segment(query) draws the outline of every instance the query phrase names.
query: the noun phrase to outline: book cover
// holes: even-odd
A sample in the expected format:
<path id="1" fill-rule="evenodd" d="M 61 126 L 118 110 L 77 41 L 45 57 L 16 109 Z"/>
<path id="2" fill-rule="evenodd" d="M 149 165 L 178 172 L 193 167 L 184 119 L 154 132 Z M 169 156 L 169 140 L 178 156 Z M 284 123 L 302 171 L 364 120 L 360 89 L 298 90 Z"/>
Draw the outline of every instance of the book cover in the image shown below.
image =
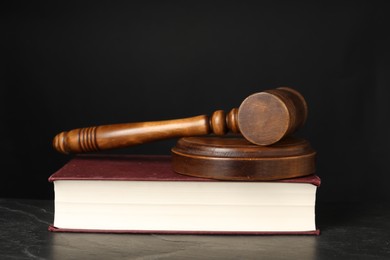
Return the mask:
<path id="1" fill-rule="evenodd" d="M 94 154 L 92 155 L 78 155 L 73 158 L 61 168 L 49 177 L 49 182 L 60 180 L 112 180 L 135 181 L 217 181 L 219 180 L 208 179 L 178 174 L 172 170 L 171 161 L 171 156 L 167 155 L 114 155 Z M 320 186 L 321 180 L 316 174 L 303 177 L 280 180 L 277 182 L 294 183 L 310 183 L 316 186 Z"/>
<path id="2" fill-rule="evenodd" d="M 49 177 L 49 182 L 66 181 L 111 181 L 134 182 L 189 182 L 210 183 L 227 182 L 182 175 L 174 172 L 171 167 L 171 157 L 163 155 L 100 155 L 77 155 L 56 172 Z M 150 233 L 173 234 L 244 234 L 260 235 L 291 234 L 314 235 L 319 235 L 320 231 L 316 228 L 312 230 L 298 231 L 258 231 L 204 230 L 183 230 L 139 229 L 104 229 L 82 228 L 64 228 L 53 225 L 49 226 L 49 230 L 53 232 L 102 233 Z M 319 177 L 315 175 L 303 177 L 276 181 L 280 183 L 302 183 L 311 184 L 318 187 L 321 182 Z"/>

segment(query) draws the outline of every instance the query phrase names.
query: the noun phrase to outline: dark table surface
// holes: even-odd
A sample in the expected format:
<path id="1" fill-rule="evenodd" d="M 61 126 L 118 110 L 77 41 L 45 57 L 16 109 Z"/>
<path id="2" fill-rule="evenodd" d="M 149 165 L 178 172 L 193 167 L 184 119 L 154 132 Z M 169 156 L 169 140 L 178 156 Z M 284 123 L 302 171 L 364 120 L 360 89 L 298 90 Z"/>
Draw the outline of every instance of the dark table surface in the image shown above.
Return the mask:
<path id="1" fill-rule="evenodd" d="M 0 204 L 0 259 L 133 259 L 390 259 L 390 210 L 386 203 L 364 204 L 328 204 L 322 203 L 317 205 L 317 224 L 322 233 L 318 236 L 297 235 L 283 236 L 258 236 L 216 235 L 212 236 L 198 235 L 118 234 L 99 234 L 53 233 L 48 231 L 48 226 L 53 222 L 53 201 L 47 200 L 35 200 L 1 199 Z"/>

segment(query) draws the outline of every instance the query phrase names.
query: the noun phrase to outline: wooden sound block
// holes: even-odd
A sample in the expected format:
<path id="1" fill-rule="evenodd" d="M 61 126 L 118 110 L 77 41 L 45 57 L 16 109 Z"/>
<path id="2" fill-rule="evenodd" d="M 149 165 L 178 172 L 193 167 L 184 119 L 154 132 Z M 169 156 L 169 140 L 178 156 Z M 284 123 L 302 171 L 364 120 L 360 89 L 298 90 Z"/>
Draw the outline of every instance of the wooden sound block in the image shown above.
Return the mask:
<path id="1" fill-rule="evenodd" d="M 172 162 L 173 170 L 180 174 L 213 179 L 236 181 L 266 181 L 293 178 L 309 175 L 315 173 L 315 157 L 316 153 L 311 147 L 309 142 L 304 139 L 291 137 L 287 137 L 270 146 L 259 146 L 251 143 L 242 137 L 238 136 L 226 137 L 217 137 L 210 136 L 206 137 L 184 137 L 178 140 L 177 144 L 172 149 Z"/>

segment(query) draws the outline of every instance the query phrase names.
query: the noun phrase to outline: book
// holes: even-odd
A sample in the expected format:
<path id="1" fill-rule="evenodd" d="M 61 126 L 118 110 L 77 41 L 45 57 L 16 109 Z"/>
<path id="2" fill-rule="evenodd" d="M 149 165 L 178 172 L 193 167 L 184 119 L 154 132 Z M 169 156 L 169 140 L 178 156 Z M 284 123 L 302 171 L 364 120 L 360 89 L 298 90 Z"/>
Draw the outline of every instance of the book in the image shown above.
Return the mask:
<path id="1" fill-rule="evenodd" d="M 316 192 L 320 184 L 320 178 L 315 175 L 285 180 L 257 182 L 249 181 L 221 181 L 183 175 L 172 171 L 170 155 L 119 155 L 111 154 L 85 155 L 75 156 L 47 179 L 54 184 L 54 220 L 48 230 L 56 232 L 133 233 L 204 234 L 298 234 L 319 235 L 319 230 L 316 226 L 315 216 Z"/>

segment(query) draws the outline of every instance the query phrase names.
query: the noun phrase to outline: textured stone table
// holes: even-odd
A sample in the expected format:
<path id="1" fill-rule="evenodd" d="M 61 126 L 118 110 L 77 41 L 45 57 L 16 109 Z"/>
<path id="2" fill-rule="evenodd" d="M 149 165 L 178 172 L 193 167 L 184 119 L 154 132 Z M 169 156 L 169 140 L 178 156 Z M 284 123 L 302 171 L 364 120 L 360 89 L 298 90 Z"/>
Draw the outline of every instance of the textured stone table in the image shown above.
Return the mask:
<path id="1" fill-rule="evenodd" d="M 53 219 L 53 201 L 1 199 L 0 204 L 0 259 L 105 259 L 366 259 L 390 259 L 390 208 L 385 204 L 350 204 L 346 205 L 324 204 L 317 205 L 317 222 L 321 232 L 321 236 L 225 236 L 183 235 L 155 235 L 103 234 L 84 234 L 52 233 L 47 230 Z"/>

